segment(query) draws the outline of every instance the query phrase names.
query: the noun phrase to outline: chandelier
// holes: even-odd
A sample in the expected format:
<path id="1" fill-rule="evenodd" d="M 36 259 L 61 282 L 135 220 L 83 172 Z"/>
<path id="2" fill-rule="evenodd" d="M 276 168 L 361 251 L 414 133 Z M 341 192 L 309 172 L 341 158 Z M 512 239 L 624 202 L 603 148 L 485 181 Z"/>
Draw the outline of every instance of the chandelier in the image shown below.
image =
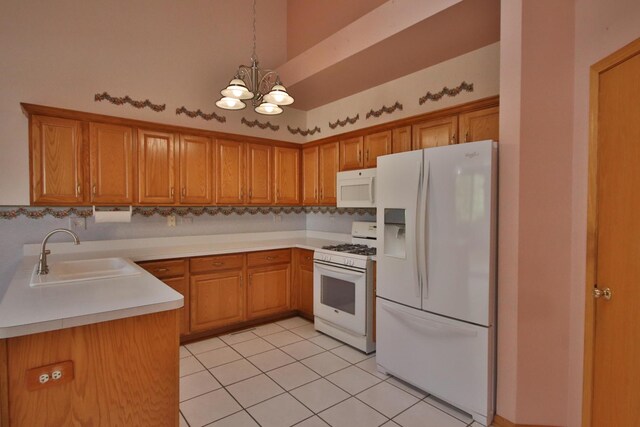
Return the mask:
<path id="1" fill-rule="evenodd" d="M 281 82 L 278 73 L 272 70 L 260 68 L 256 52 L 256 0 L 253 0 L 253 49 L 250 66 L 244 65 L 239 66 L 234 77 L 226 88 L 221 91 L 222 97 L 215 104 L 220 108 L 230 110 L 239 110 L 246 107 L 244 100 L 251 100 L 254 109 L 257 113 L 267 115 L 276 115 L 283 112 L 281 106 L 293 104 L 294 100 L 287 92 Z"/>

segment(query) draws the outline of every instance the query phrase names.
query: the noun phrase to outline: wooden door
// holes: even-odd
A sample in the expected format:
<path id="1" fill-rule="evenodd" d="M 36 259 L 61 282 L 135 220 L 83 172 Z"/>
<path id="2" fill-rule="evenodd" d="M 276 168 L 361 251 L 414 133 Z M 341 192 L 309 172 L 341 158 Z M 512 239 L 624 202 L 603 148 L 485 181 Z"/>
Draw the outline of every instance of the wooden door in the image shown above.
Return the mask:
<path id="1" fill-rule="evenodd" d="M 247 204 L 271 204 L 273 200 L 272 195 L 272 147 L 266 145 L 256 144 L 246 144 L 247 159 L 246 164 L 247 176 L 246 180 L 247 184 Z"/>
<path id="2" fill-rule="evenodd" d="M 31 116 L 31 123 L 30 148 L 31 154 L 31 203 L 36 204 L 72 204 L 79 203 L 84 200 L 83 177 L 83 169 L 82 130 L 80 121 L 40 116 Z"/>
<path id="3" fill-rule="evenodd" d="M 336 177 L 339 165 L 339 148 L 338 141 L 334 143 L 324 144 L 319 147 L 319 204 L 330 205 L 335 205 L 337 201 L 337 186 Z"/>
<path id="4" fill-rule="evenodd" d="M 392 152 L 395 153 L 409 151 L 412 149 L 411 138 L 411 126 L 406 126 L 402 127 L 393 129 L 392 136 Z"/>
<path id="5" fill-rule="evenodd" d="M 372 134 L 364 136 L 364 168 L 372 168 L 377 167 L 377 157 L 380 156 L 390 154 L 392 153 L 392 135 L 391 131 L 385 131 Z"/>
<path id="6" fill-rule="evenodd" d="M 452 116 L 439 119 L 431 120 L 412 126 L 413 138 L 413 149 L 421 149 L 447 145 L 457 143 L 457 135 L 458 121 L 457 116 Z"/>
<path id="7" fill-rule="evenodd" d="M 163 279 L 162 281 L 184 297 L 184 306 L 179 310 L 180 326 L 180 335 L 185 336 L 189 334 L 190 330 L 190 325 L 189 288 L 189 284 L 186 276 Z"/>
<path id="8" fill-rule="evenodd" d="M 216 178 L 216 204 L 243 204 L 245 201 L 245 166 L 244 143 L 234 141 L 218 140 L 216 144 L 216 166 L 215 170 Z"/>
<path id="9" fill-rule="evenodd" d="M 303 183 L 302 188 L 303 192 L 302 197 L 302 203 L 305 205 L 315 205 L 319 203 L 319 152 L 319 146 L 307 148 L 302 149 L 302 155 Z"/>
<path id="10" fill-rule="evenodd" d="M 180 174 L 180 203 L 185 204 L 194 204 L 205 205 L 213 203 L 213 193 L 212 189 L 214 181 L 213 176 L 214 152 L 210 138 L 198 136 L 180 135 L 180 158 L 179 162 Z"/>
<path id="11" fill-rule="evenodd" d="M 312 317 L 314 315 L 313 310 L 313 303 L 314 299 L 313 288 L 313 265 L 310 266 L 301 264 L 299 272 L 299 310 L 308 316 Z"/>
<path id="12" fill-rule="evenodd" d="M 486 140 L 490 140 L 499 141 L 499 107 L 493 107 L 486 109 L 460 114 L 459 118 L 460 134 L 461 142 L 468 142 Z"/>
<path id="13" fill-rule="evenodd" d="M 274 203 L 278 205 L 295 205 L 300 204 L 300 150 L 296 148 L 292 148 L 274 147 L 275 168 L 275 194 Z"/>
<path id="14" fill-rule="evenodd" d="M 176 200 L 175 193 L 176 179 L 174 134 L 146 130 L 138 130 L 138 184 L 139 202 L 143 204 L 158 204 L 163 205 L 174 204 Z"/>
<path id="15" fill-rule="evenodd" d="M 243 283 L 243 270 L 232 270 L 222 272 L 200 275 L 191 275 L 190 284 L 191 299 L 190 303 L 191 311 L 191 331 L 193 332 L 216 328 L 243 321 L 245 317 L 245 295 Z"/>
<path id="16" fill-rule="evenodd" d="M 99 123 L 89 123 L 89 145 L 91 202 L 95 204 L 107 203 L 112 204 L 132 204 L 134 200 L 134 156 L 133 129 L 129 127 Z"/>
<path id="17" fill-rule="evenodd" d="M 363 157 L 363 137 L 361 136 L 340 141 L 340 171 L 358 169 L 362 169 L 364 164 Z"/>
<path id="18" fill-rule="evenodd" d="M 640 128 L 637 123 L 640 116 L 640 38 L 637 41 L 592 67 L 592 114 L 589 176 L 590 184 L 588 223 L 587 308 L 585 371 L 585 425 L 598 426 L 626 426 L 637 425 L 640 415 L 640 319 L 640 245 L 640 222 L 637 214 L 640 209 L 640 143 Z M 612 293 L 607 299 L 607 289 Z M 596 292 L 602 295 L 596 299 Z"/>
<path id="19" fill-rule="evenodd" d="M 255 318 L 284 312 L 290 309 L 291 268 L 289 263 L 278 265 L 248 269 L 248 281 L 249 285 L 247 303 L 247 314 L 248 318 Z"/>

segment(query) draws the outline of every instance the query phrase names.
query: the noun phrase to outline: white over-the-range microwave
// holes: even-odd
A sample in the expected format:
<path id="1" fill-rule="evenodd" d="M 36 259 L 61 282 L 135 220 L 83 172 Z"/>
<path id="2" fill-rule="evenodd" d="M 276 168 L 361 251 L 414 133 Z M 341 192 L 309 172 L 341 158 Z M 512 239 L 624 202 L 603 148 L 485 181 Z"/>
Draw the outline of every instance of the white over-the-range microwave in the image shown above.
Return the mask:
<path id="1" fill-rule="evenodd" d="M 337 207 L 375 207 L 375 190 L 376 168 L 339 172 L 337 174 Z"/>

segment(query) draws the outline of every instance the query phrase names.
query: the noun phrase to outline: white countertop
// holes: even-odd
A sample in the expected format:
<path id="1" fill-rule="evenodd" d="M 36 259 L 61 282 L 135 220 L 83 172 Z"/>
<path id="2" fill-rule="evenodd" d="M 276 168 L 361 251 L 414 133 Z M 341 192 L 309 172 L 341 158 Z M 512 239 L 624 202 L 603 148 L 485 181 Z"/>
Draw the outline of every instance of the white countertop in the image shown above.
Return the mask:
<path id="1" fill-rule="evenodd" d="M 29 284 L 33 269 L 38 259 L 40 244 L 24 245 L 25 257 L 0 301 L 0 339 L 90 324 L 179 308 L 183 306 L 183 296 L 142 269 L 140 275 L 80 282 L 36 288 L 32 288 Z M 226 235 L 139 239 L 82 242 L 78 247 L 70 243 L 51 243 L 46 246 L 52 253 L 48 258 L 50 264 L 59 261 L 114 257 L 121 257 L 139 261 L 189 257 L 296 247 L 313 250 L 325 245 L 347 241 L 351 236 L 338 234 L 297 231 L 289 232 L 253 233 Z"/>

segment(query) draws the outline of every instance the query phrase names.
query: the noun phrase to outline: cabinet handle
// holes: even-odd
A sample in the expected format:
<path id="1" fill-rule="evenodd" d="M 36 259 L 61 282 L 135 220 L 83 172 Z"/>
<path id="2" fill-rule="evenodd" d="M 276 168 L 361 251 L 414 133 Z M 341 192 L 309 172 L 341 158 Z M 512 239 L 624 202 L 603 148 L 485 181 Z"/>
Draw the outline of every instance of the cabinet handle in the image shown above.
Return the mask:
<path id="1" fill-rule="evenodd" d="M 253 188 L 249 189 L 249 198 L 251 201 L 252 197 L 252 189 Z"/>
<path id="2" fill-rule="evenodd" d="M 158 268 L 154 270 L 157 273 L 161 273 L 170 271 L 169 270 L 169 268 Z"/>
<path id="3" fill-rule="evenodd" d="M 271 260 L 279 258 L 276 256 L 277 257 L 271 256 L 266 256 L 265 259 L 267 260 Z"/>
<path id="4" fill-rule="evenodd" d="M 174 187 L 171 187 L 170 192 L 170 197 L 174 197 L 175 191 Z"/>
<path id="5" fill-rule="evenodd" d="M 244 276 L 240 275 L 240 284 L 241 288 L 243 284 L 243 277 Z"/>
<path id="6" fill-rule="evenodd" d="M 186 197 L 186 187 L 183 187 L 182 190 L 182 196 L 185 197 Z"/>
<path id="7" fill-rule="evenodd" d="M 96 185 L 93 185 L 92 188 L 92 194 L 95 195 L 96 195 L 97 191 Z"/>
<path id="8" fill-rule="evenodd" d="M 80 184 L 78 184 L 77 187 L 77 193 L 79 196 L 82 192 L 81 190 L 82 188 Z"/>
<path id="9" fill-rule="evenodd" d="M 213 262 L 212 265 L 215 266 L 220 266 L 224 265 L 224 262 Z"/>
<path id="10" fill-rule="evenodd" d="M 467 131 L 465 134 L 465 138 L 464 142 L 468 142 L 469 140 L 469 134 Z"/>
<path id="11" fill-rule="evenodd" d="M 454 135 L 452 135 L 451 140 L 451 144 L 456 144 L 456 136 Z"/>
<path id="12" fill-rule="evenodd" d="M 366 160 L 368 163 L 370 154 L 369 152 L 369 149 L 367 149 L 366 152 Z"/>
<path id="13" fill-rule="evenodd" d="M 276 191 L 276 196 L 278 200 L 280 197 L 280 192 L 278 188 Z"/>
<path id="14" fill-rule="evenodd" d="M 360 150 L 358 150 L 358 162 L 362 161 L 361 160 L 361 154 L 362 154 Z"/>

